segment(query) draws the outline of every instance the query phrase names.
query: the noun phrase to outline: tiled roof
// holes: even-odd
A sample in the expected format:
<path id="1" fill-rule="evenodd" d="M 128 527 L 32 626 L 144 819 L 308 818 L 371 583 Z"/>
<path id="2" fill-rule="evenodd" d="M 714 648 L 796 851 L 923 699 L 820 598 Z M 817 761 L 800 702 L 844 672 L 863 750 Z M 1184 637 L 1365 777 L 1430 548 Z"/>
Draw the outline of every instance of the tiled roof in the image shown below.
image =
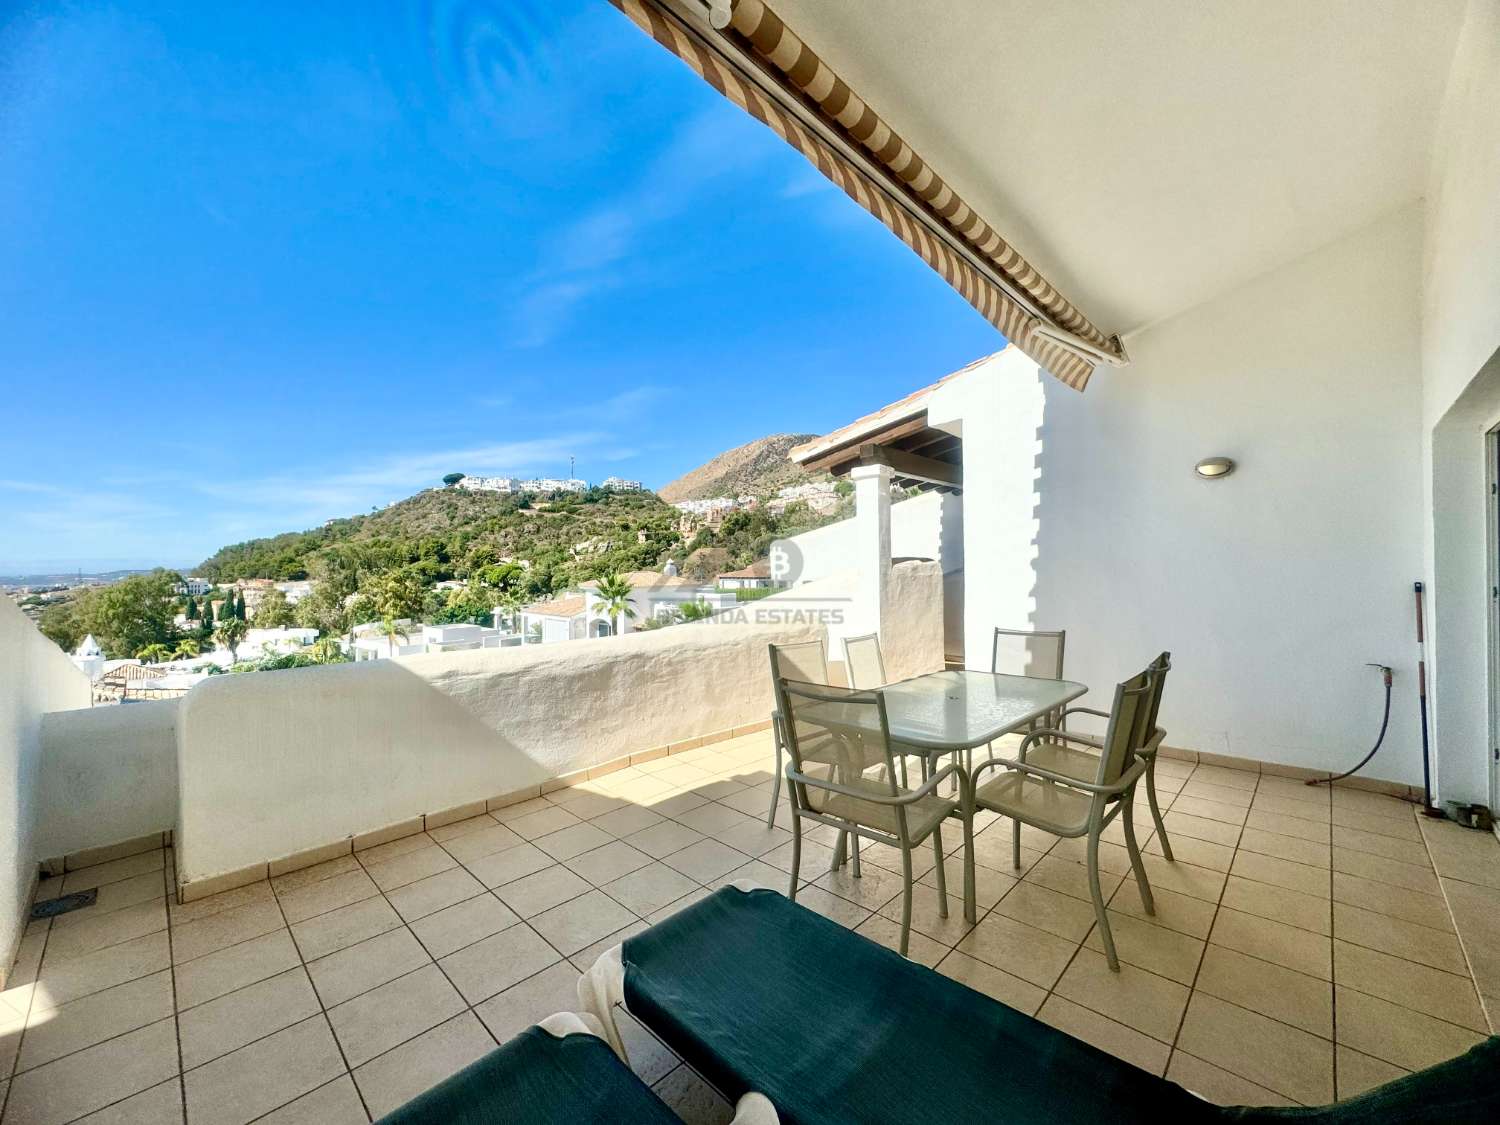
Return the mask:
<path id="1" fill-rule="evenodd" d="M 582 595 L 537 602 L 523 607 L 522 612 L 542 616 L 569 618 L 582 614 L 585 610 L 586 600 Z"/>
<path id="2" fill-rule="evenodd" d="M 736 571 L 721 573 L 718 578 L 765 578 L 770 577 L 770 565 L 768 559 L 761 559 L 742 569 Z"/>
<path id="3" fill-rule="evenodd" d="M 692 578 L 680 576 L 667 576 L 656 571 L 638 570 L 624 573 L 619 576 L 633 588 L 698 586 L 704 584 Z M 590 580 L 581 584 L 582 589 L 596 589 L 599 585 L 599 580 Z"/>

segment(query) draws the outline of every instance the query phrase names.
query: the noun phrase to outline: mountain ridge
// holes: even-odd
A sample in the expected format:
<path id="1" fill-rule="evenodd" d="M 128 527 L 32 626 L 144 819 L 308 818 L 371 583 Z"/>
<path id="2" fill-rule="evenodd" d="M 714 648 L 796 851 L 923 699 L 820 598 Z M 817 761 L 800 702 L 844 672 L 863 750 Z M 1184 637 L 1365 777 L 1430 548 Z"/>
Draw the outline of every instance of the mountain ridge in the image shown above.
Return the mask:
<path id="1" fill-rule="evenodd" d="M 723 452 L 657 490 L 657 494 L 668 503 L 744 494 L 765 495 L 785 486 L 824 478 L 820 475 L 806 473 L 786 458 L 792 448 L 817 436 L 812 434 L 779 433 L 760 438 Z"/>

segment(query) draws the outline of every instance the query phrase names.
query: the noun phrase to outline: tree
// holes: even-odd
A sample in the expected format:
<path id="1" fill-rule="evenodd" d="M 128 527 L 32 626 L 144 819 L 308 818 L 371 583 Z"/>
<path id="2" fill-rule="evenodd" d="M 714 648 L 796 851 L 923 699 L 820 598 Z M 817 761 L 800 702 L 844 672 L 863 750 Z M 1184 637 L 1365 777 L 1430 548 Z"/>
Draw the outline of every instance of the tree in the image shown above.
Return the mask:
<path id="1" fill-rule="evenodd" d="M 237 662 L 237 649 L 246 637 L 249 627 L 245 622 L 236 617 L 230 616 L 221 621 L 214 631 L 214 639 L 221 645 L 230 651 L 232 664 Z"/>
<path id="2" fill-rule="evenodd" d="M 177 660 L 194 658 L 200 655 L 201 650 L 198 640 L 189 637 L 179 640 L 172 659 Z"/>
<path id="3" fill-rule="evenodd" d="M 617 635 L 620 631 L 622 618 L 635 619 L 637 614 L 629 599 L 632 589 L 629 583 L 618 573 L 611 573 L 600 578 L 595 593 L 599 599 L 593 607 L 593 612 L 606 618 Z"/>
<path id="4" fill-rule="evenodd" d="M 196 621 L 198 618 L 198 606 L 196 598 L 191 594 L 187 597 L 184 611 L 185 617 L 188 621 Z"/>
<path id="5" fill-rule="evenodd" d="M 241 590 L 238 595 L 234 608 L 234 616 L 243 622 L 247 620 L 246 604 L 243 591 Z"/>
<path id="6" fill-rule="evenodd" d="M 66 652 L 72 653 L 83 640 L 85 633 L 78 611 L 77 598 L 49 604 L 42 610 L 38 622 L 38 629 Z"/>
<path id="7" fill-rule="evenodd" d="M 406 626 L 391 617 L 384 617 L 379 623 L 376 630 L 378 634 L 386 637 L 388 641 L 389 655 L 393 658 L 395 654 L 396 638 L 400 637 L 403 644 L 407 642 L 409 638 Z"/>
<path id="8" fill-rule="evenodd" d="M 452 487 L 465 478 L 466 474 L 458 472 L 454 472 L 445 475 L 442 479 L 445 486 Z"/>
<path id="9" fill-rule="evenodd" d="M 323 580 L 316 584 L 311 593 L 299 600 L 293 610 L 294 623 L 306 628 L 314 628 L 326 636 L 337 636 L 347 631 L 349 624 L 349 614 L 344 601 L 346 594 L 354 593 L 352 589 L 344 589 L 342 582 Z"/>
<path id="10" fill-rule="evenodd" d="M 679 607 L 682 620 L 689 623 L 710 620 L 717 610 L 707 600 L 697 600 L 683 603 Z"/>
<path id="11" fill-rule="evenodd" d="M 404 569 L 383 574 L 369 584 L 367 592 L 380 619 L 418 618 L 423 611 L 425 592 L 423 584 L 417 575 Z"/>
<path id="12" fill-rule="evenodd" d="M 273 588 L 268 590 L 257 606 L 254 616 L 254 625 L 259 628 L 279 628 L 293 625 L 295 620 L 293 609 L 286 596 L 281 590 Z"/>
<path id="13" fill-rule="evenodd" d="M 180 576 L 163 569 L 145 574 L 132 575 L 110 585 L 81 591 L 72 601 L 71 619 L 60 615 L 49 622 L 44 612 L 42 624 L 45 631 L 61 644 L 66 639 L 71 650 L 85 634 L 93 634 L 107 657 L 119 658 L 133 655 L 156 643 L 170 645 L 176 638 L 174 615 L 175 588 L 181 581 Z"/>
<path id="14" fill-rule="evenodd" d="M 172 648 L 163 643 L 155 642 L 138 651 L 134 657 L 148 664 L 156 664 L 170 659 L 173 652 Z"/>
<path id="15" fill-rule="evenodd" d="M 322 636 L 312 647 L 312 658 L 321 664 L 339 663 L 347 660 L 337 637 L 331 636 Z"/>

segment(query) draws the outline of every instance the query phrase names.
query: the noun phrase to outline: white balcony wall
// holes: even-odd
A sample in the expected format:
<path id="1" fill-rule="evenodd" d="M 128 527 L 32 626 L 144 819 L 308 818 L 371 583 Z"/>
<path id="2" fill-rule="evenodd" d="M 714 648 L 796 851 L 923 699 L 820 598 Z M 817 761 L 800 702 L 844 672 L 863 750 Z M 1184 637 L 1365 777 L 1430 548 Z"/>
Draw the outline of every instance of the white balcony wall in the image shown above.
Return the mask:
<path id="1" fill-rule="evenodd" d="M 39 786 L 42 758 L 42 724 L 45 713 L 91 706 L 91 683 L 56 645 L 41 634 L 9 598 L 0 596 L 0 958 L 0 982 L 10 970 L 23 928 L 38 862 L 37 830 L 40 817 Z"/>
<path id="2" fill-rule="evenodd" d="M 62 857 L 85 849 L 106 846 L 175 827 L 177 815 L 176 725 L 181 701 L 175 699 L 57 712 L 44 716 L 41 729 L 42 757 L 39 781 L 39 819 L 36 849 L 42 859 Z"/>
<path id="3" fill-rule="evenodd" d="M 179 816 L 179 880 L 187 882 L 227 873 L 429 813 L 539 785 L 548 779 L 640 751 L 767 719 L 772 705 L 765 645 L 810 638 L 821 630 L 794 622 L 770 625 L 698 625 L 554 645 L 416 656 L 407 659 L 214 678 L 196 687 L 183 701 L 178 730 Z"/>
<path id="4" fill-rule="evenodd" d="M 922 558 L 940 562 L 945 572 L 963 568 L 961 530 L 951 512 L 945 516 L 943 498 L 935 493 L 925 493 L 894 503 L 891 508 L 891 552 L 893 558 Z M 791 580 L 798 583 L 818 581 L 848 571 L 857 546 L 855 518 L 851 517 L 792 537 L 788 541 L 799 551 L 801 566 Z"/>
<path id="5" fill-rule="evenodd" d="M 1130 338 L 1131 367 L 1101 372 L 1082 396 L 1042 376 L 1015 350 L 933 396 L 932 424 L 960 423 L 964 439 L 967 654 L 970 667 L 986 667 L 993 626 L 1068 629 L 1067 676 L 1091 685 L 1094 705 L 1106 705 L 1111 686 L 1165 649 L 1175 658 L 1161 714 L 1170 745 L 1318 769 L 1344 769 L 1371 747 L 1380 723 L 1381 683 L 1365 661 L 1391 664 L 1396 676 L 1390 731 L 1368 774 L 1402 782 L 1421 782 L 1411 586 L 1422 570 L 1419 288 L 1422 215 L 1413 204 L 1366 229 Z M 1236 474 L 1211 483 L 1193 475 L 1196 461 L 1223 454 L 1240 462 Z"/>

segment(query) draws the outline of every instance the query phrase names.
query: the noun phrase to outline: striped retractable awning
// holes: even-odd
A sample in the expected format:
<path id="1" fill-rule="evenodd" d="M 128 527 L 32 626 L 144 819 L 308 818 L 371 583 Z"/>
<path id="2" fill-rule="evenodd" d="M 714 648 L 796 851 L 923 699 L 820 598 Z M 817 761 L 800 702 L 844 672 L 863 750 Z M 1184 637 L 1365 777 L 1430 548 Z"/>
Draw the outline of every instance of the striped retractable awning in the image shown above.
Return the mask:
<path id="1" fill-rule="evenodd" d="M 976 212 L 760 0 L 609 0 L 729 100 L 765 124 L 912 249 L 1017 346 L 1063 383 L 1082 391 L 1098 363 L 1125 363 L 1121 344 L 1095 327 Z M 711 21 L 688 19 L 672 8 L 706 3 L 712 10 Z"/>

